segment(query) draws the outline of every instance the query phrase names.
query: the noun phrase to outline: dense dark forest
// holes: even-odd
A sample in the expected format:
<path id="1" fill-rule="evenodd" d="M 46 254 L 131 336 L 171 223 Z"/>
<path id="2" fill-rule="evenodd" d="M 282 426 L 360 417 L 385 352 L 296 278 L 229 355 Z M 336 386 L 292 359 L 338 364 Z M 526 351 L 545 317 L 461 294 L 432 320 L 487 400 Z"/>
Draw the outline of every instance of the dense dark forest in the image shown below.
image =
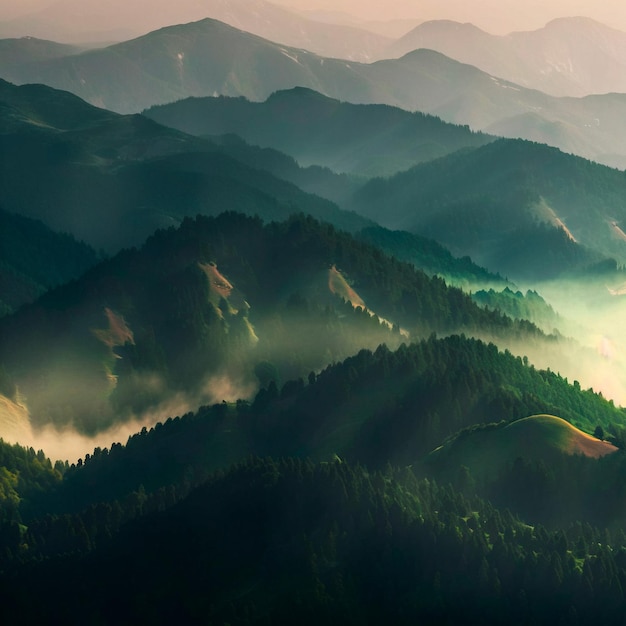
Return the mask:
<path id="1" fill-rule="evenodd" d="M 338 462 L 319 465 L 297 459 L 251 459 L 223 473 L 214 474 L 179 501 L 173 489 L 151 495 L 136 491 L 123 503 L 93 505 L 81 515 L 48 518 L 32 525 L 23 542 L 33 537 L 63 554 L 4 571 L 1 590 L 2 612 L 8 623 L 172 623 L 320 623 L 491 623 L 621 623 L 626 565 L 622 534 L 615 537 L 578 522 L 552 532 L 541 525 L 529 526 L 507 511 L 499 511 L 484 501 L 429 479 L 418 479 L 410 469 L 370 472 L 361 467 Z M 31 602 L 32 589 L 37 589 L 38 602 Z"/>
<path id="2" fill-rule="evenodd" d="M 175 392 L 198 393 L 210 376 L 226 375 L 247 388 L 265 384 L 268 365 L 279 382 L 299 377 L 358 351 L 385 343 L 395 347 L 408 338 L 415 340 L 433 333 L 470 332 L 533 345 L 556 345 L 556 337 L 547 337 L 529 321 L 513 320 L 497 311 L 480 308 L 462 291 L 382 252 L 377 248 L 303 214 L 283 222 L 264 224 L 260 219 L 229 212 L 216 218 L 202 217 L 184 220 L 180 227 L 156 232 L 141 249 L 128 249 L 94 267 L 81 278 L 51 292 L 0 322 L 0 359 L 10 380 L 18 384 L 28 398 L 37 423 L 72 424 L 89 434 L 163 402 Z M 354 291 L 363 301 L 357 307 L 347 302 Z M 331 274 L 338 280 L 339 287 L 330 286 Z M 222 400 L 217 390 L 212 399 Z"/>
<path id="3" fill-rule="evenodd" d="M 0 208 L 0 295 L 0 316 L 10 313 L 26 303 L 31 302 L 51 288 L 56 287 L 78 277 L 98 262 L 99 258 L 96 252 L 87 245 L 77 241 L 71 235 L 55 233 L 40 222 L 6 212 Z"/>
<path id="4" fill-rule="evenodd" d="M 626 469 L 621 449 L 601 459 L 566 454 L 549 441 L 529 447 L 525 458 L 483 458 L 482 468 L 454 463 L 454 443 L 498 427 L 504 415 L 513 420 L 540 412 L 556 413 L 588 429 L 600 427 L 617 446 L 624 447 L 623 411 L 598 395 L 483 342 L 455 335 L 390 350 L 363 351 L 314 375 L 278 385 L 273 378 L 251 402 L 221 403 L 161 423 L 105 450 L 98 448 L 75 464 L 51 463 L 43 453 L 2 443 L 2 611 L 10 623 L 134 623 L 138 621 L 231 624 L 300 622 L 307 623 L 412 623 L 587 623 L 595 615 L 603 624 L 621 623 L 624 610 L 626 494 L 618 478 Z M 443 465 L 429 452 L 442 443 L 451 454 Z M 39 590 L 40 603 L 29 602 L 32 586 Z"/>

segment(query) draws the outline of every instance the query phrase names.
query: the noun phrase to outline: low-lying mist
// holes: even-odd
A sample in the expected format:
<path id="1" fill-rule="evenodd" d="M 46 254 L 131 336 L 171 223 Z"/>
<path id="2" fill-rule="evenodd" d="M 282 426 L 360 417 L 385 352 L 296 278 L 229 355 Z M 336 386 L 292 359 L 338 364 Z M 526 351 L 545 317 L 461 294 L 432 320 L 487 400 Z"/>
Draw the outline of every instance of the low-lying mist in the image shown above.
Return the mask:
<path id="1" fill-rule="evenodd" d="M 571 338 L 576 343 L 559 341 L 560 349 L 532 355 L 532 360 L 536 365 L 550 368 L 569 378 L 570 382 L 577 380 L 583 388 L 592 388 L 620 406 L 626 406 L 626 327 L 624 323 L 626 316 L 626 295 L 619 294 L 610 282 L 612 278 L 592 278 L 555 280 L 531 286 L 539 291 L 559 315 L 561 322 L 556 330 L 565 337 Z"/>
<path id="2" fill-rule="evenodd" d="M 39 427 L 33 427 L 27 406 L 20 400 L 13 402 L 0 395 L 0 422 L 3 428 L 2 439 L 8 443 L 14 443 L 37 450 L 43 450 L 52 461 L 60 460 L 72 463 L 92 452 L 96 447 L 109 448 L 114 443 L 126 443 L 127 439 L 144 428 L 152 428 L 156 423 L 197 410 L 200 406 L 251 398 L 259 388 L 257 382 L 250 379 L 240 378 L 225 372 L 209 376 L 197 391 L 192 393 L 175 393 L 156 406 L 137 414 L 127 414 L 125 420 L 116 422 L 92 435 L 79 432 L 73 424 L 59 427 L 49 423 Z"/>
<path id="3" fill-rule="evenodd" d="M 375 315 L 361 310 L 350 311 L 350 306 L 339 301 L 339 311 L 309 308 L 302 303 L 293 304 L 278 313 L 273 312 L 256 320 L 257 341 L 244 343 L 231 351 L 222 366 L 214 367 L 196 384 L 186 389 L 174 388 L 157 372 L 151 371 L 124 373 L 124 357 L 117 357 L 117 370 L 97 378 L 92 372 L 83 376 L 75 369 L 55 370 L 48 380 L 51 385 L 40 390 L 36 400 L 30 402 L 18 392 L 15 402 L 1 396 L 0 421 L 1 435 L 5 441 L 43 450 L 50 459 L 73 462 L 91 452 L 96 447 L 107 447 L 116 442 L 125 443 L 130 435 L 173 417 L 196 411 L 201 406 L 224 402 L 234 402 L 240 399 L 251 401 L 261 387 L 274 380 L 279 388 L 287 381 L 299 378 L 305 379 L 311 371 L 318 371 L 330 363 L 340 361 L 364 348 L 374 350 L 381 342 L 394 349 L 407 338 L 398 330 L 394 331 Z M 126 391 L 118 393 L 123 386 Z"/>

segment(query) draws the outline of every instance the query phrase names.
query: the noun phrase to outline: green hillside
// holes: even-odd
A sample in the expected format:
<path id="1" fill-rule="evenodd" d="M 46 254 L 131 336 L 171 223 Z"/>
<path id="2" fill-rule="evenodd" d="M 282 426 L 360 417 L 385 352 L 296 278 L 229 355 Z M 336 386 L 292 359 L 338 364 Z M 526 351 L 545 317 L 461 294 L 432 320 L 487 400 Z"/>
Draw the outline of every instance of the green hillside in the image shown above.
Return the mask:
<path id="1" fill-rule="evenodd" d="M 508 423 L 504 422 L 473 430 L 463 431 L 451 441 L 436 449 L 431 455 L 430 462 L 443 466 L 453 458 L 452 466 L 466 465 L 474 477 L 484 479 L 486 475 L 496 476 L 503 467 L 519 458 L 533 462 L 542 461 L 548 465 L 558 452 L 573 455 L 577 454 L 592 458 L 599 458 L 616 452 L 617 448 L 609 442 L 603 441 L 581 431 L 565 420 L 551 415 L 536 415 Z"/>
<path id="2" fill-rule="evenodd" d="M 331 202 L 310 194 L 258 167 L 259 154 L 239 144 L 237 151 L 243 162 L 229 156 L 226 148 L 161 126 L 141 116 L 120 116 L 94 107 L 67 93 L 41 86 L 15 86 L 3 82 L 0 87 L 0 193 L 6 210 L 42 221 L 54 230 L 70 233 L 99 249 L 115 252 L 124 246 L 137 245 L 158 228 L 178 224 L 186 216 L 221 213 L 226 209 L 260 215 L 265 219 L 283 219 L 296 211 L 305 211 L 350 230 L 357 230 L 372 223 L 340 209 Z"/>
<path id="3" fill-rule="evenodd" d="M 362 240 L 377 246 L 389 254 L 400 260 L 411 263 L 426 273 L 443 277 L 447 283 L 469 290 L 493 285 L 499 288 L 508 282 L 498 274 L 492 273 L 477 265 L 468 257 L 458 258 L 453 256 L 450 251 L 434 240 L 404 231 L 394 231 L 378 226 L 362 229 L 356 236 Z M 526 319 L 532 319 L 531 315 L 524 315 L 505 307 L 500 307 L 508 316 Z M 487 304 L 477 298 L 475 293 L 473 298 L 481 305 Z"/>
<path id="4" fill-rule="evenodd" d="M 222 376 L 230 387 L 227 398 L 251 395 L 257 384 L 303 376 L 353 352 L 385 342 L 395 345 L 407 339 L 461 330 L 501 337 L 504 342 L 526 341 L 528 350 L 548 339 L 529 322 L 517 322 L 478 307 L 467 294 L 400 262 L 332 227 L 303 216 L 266 226 L 258 219 L 232 213 L 213 218 L 186 219 L 178 230 L 159 231 L 139 250 L 126 250 L 92 269 L 80 279 L 55 290 L 0 323 L 0 359 L 28 401 L 34 423 L 72 424 L 90 434 L 167 402 L 177 391 L 186 393 L 191 406 L 224 398 L 219 381 Z M 338 278 L 365 302 L 368 311 L 354 307 L 334 294 L 329 279 L 329 268 L 335 267 Z M 270 379 L 254 373 L 257 364 L 272 363 Z M 236 291 L 216 290 L 214 271 L 220 272 L 217 284 L 230 284 Z"/>
<path id="5" fill-rule="evenodd" d="M 160 123 L 194 135 L 217 135 L 233 133 L 254 144 L 277 149 L 294 157 L 302 165 L 319 165 L 327 167 L 336 172 L 357 174 L 363 176 L 387 176 L 409 168 L 418 163 L 431 160 L 465 147 L 477 147 L 494 140 L 490 136 L 471 132 L 468 128 L 447 124 L 435 117 L 382 105 L 356 105 L 329 98 L 309 89 L 299 87 L 291 90 L 274 93 L 264 103 L 253 102 L 240 98 L 225 97 L 211 98 L 192 98 L 148 109 L 143 114 Z"/>
<path id="6" fill-rule="evenodd" d="M 47 290 L 76 278 L 98 262 L 98 257 L 94 250 L 70 236 L 53 232 L 40 222 L 12 214 L 0 209 L 0 315 L 6 314 L 16 309 L 24 303 L 31 302 Z"/>
<path id="7" fill-rule="evenodd" d="M 351 207 L 389 227 L 412 231 L 435 238 L 457 254 L 467 254 L 480 264 L 514 278 L 543 279 L 590 266 L 607 257 L 613 257 L 622 263 L 626 260 L 626 250 L 620 224 L 626 221 L 622 199 L 626 190 L 626 180 L 620 172 L 539 144 L 521 141 L 501 140 L 472 151 L 465 151 L 422 165 L 388 179 L 375 179 L 366 184 L 354 197 Z"/>

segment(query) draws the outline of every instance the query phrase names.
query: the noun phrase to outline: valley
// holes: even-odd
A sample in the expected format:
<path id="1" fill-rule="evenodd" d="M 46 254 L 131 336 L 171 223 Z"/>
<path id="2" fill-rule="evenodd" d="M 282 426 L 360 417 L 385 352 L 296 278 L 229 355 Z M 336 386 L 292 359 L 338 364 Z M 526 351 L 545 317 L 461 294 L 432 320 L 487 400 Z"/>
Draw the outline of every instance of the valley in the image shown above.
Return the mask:
<path id="1" fill-rule="evenodd" d="M 34 0 L 0 10 L 0 239 L 0 621 L 7 624 L 538 624 L 622 624 L 626 615 L 626 336 L 622 329 L 626 303 L 626 83 L 626 32 L 597 21 L 597 12 L 553 14 L 534 30 L 485 31 L 487 0 L 476 0 L 476 22 L 466 23 L 460 3 L 438 8 L 425 1 L 420 16 L 401 11 L 393 0 L 385 22 L 364 6 L 344 14 L 317 0 L 182 0 L 178 3 Z M 508 12 L 491 7 L 493 20 Z"/>

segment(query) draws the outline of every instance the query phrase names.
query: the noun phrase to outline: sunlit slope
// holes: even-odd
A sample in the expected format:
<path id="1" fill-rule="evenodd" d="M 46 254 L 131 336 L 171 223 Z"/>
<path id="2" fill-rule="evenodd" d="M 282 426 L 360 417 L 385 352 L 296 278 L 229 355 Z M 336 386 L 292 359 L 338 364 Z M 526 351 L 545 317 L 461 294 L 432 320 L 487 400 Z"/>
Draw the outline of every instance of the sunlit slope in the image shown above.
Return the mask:
<path id="1" fill-rule="evenodd" d="M 552 415 L 540 414 L 518 420 L 508 424 L 495 424 L 481 428 L 463 431 L 450 442 L 435 450 L 430 456 L 430 461 L 442 467 L 446 464 L 450 467 L 467 466 L 473 475 L 497 475 L 498 468 L 519 458 L 531 461 L 541 461 L 550 462 L 556 452 L 598 458 L 615 453 L 618 449 L 609 442 L 600 440 L 580 430 L 565 420 Z"/>
<path id="2" fill-rule="evenodd" d="M 300 216 L 264 226 L 260 219 L 227 212 L 216 218 L 201 217 L 185 220 L 180 228 L 157 232 L 141 249 L 126 250 L 92 268 L 84 277 L 53 291 L 0 322 L 0 362 L 25 398 L 35 424 L 74 425 L 83 432 L 95 433 L 123 420 L 157 412 L 161 416 L 192 409 L 203 403 L 249 397 L 261 385 L 305 376 L 364 348 L 374 348 L 379 344 L 398 345 L 408 337 L 461 331 L 543 343 L 548 340 L 532 325 L 516 323 L 498 313 L 483 311 L 467 295 L 384 254 L 376 248 L 309 217 Z"/>
<path id="3" fill-rule="evenodd" d="M 27 409 L 21 401 L 17 399 L 10 399 L 0 393 L 0 438 L 6 442 L 13 443 L 23 442 L 26 443 L 32 441 L 32 430 Z"/>

